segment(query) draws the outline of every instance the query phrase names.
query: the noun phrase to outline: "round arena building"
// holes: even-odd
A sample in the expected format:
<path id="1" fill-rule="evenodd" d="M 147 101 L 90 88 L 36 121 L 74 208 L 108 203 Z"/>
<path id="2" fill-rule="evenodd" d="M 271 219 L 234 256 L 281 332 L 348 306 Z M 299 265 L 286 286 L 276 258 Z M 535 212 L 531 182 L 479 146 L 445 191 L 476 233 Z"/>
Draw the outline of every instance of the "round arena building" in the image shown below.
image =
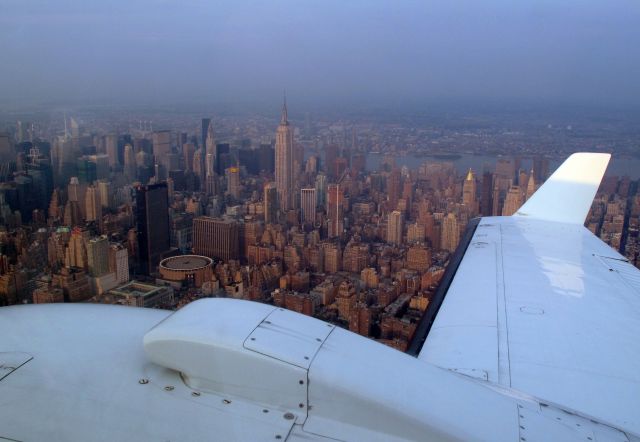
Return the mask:
<path id="1" fill-rule="evenodd" d="M 182 255 L 166 258 L 160 262 L 159 267 L 162 278 L 171 281 L 182 282 L 190 286 L 201 287 L 204 282 L 211 280 L 213 260 L 205 256 L 195 255 Z"/>

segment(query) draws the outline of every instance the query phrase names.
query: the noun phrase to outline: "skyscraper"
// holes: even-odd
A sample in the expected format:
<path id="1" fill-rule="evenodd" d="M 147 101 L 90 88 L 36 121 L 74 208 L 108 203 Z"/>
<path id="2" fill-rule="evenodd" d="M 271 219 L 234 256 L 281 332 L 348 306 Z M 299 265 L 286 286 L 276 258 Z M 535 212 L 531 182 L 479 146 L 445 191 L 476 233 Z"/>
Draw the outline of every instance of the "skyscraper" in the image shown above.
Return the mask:
<path id="1" fill-rule="evenodd" d="M 86 188 L 85 199 L 85 216 L 87 221 L 100 221 L 102 217 L 102 206 L 100 202 L 100 197 L 98 189 L 93 185 Z"/>
<path id="2" fill-rule="evenodd" d="M 400 195 L 401 189 L 401 173 L 399 168 L 393 168 L 393 169 L 387 179 L 387 196 L 389 203 L 389 208 L 395 210 L 397 206 Z"/>
<path id="3" fill-rule="evenodd" d="M 535 193 L 536 187 L 534 170 L 532 169 L 529 175 L 529 178 L 527 183 L 525 199 L 527 200 Z"/>
<path id="4" fill-rule="evenodd" d="M 10 141 L 9 133 L 0 133 L 0 161 L 3 162 L 10 161 L 14 160 L 15 154 L 14 150 Z"/>
<path id="5" fill-rule="evenodd" d="M 344 229 L 343 213 L 344 195 L 343 190 L 341 189 L 339 184 L 329 184 L 327 192 L 327 203 L 328 225 L 328 236 L 333 237 L 340 236 Z"/>
<path id="6" fill-rule="evenodd" d="M 459 241 L 459 229 L 457 219 L 454 213 L 450 213 L 442 220 L 442 225 L 441 248 L 450 252 L 455 251 Z"/>
<path id="7" fill-rule="evenodd" d="M 215 194 L 217 189 L 216 188 L 216 175 L 214 171 L 215 158 L 213 153 L 207 153 L 205 163 L 206 170 L 205 185 L 207 195 L 211 196 Z"/>
<path id="8" fill-rule="evenodd" d="M 65 267 L 71 267 L 86 268 L 87 262 L 87 257 L 86 242 L 89 236 L 89 232 L 78 228 L 74 228 L 71 234 L 68 245 L 65 251 Z"/>
<path id="9" fill-rule="evenodd" d="M 326 175 L 322 174 L 317 174 L 315 181 L 315 186 L 317 198 L 317 206 L 323 206 L 325 205 L 327 189 L 327 179 Z"/>
<path id="10" fill-rule="evenodd" d="M 96 182 L 99 199 L 102 208 L 112 208 L 112 203 L 113 195 L 112 186 L 111 182 L 107 180 L 100 180 Z"/>
<path id="11" fill-rule="evenodd" d="M 315 220 L 316 209 L 317 201 L 316 188 L 305 188 L 301 190 L 301 200 L 302 218 L 302 222 L 305 223 L 313 224 Z"/>
<path id="12" fill-rule="evenodd" d="M 101 276 L 109 272 L 109 246 L 107 238 L 105 235 L 91 239 L 86 243 L 87 257 L 87 266 L 90 275 L 96 277 Z"/>
<path id="13" fill-rule="evenodd" d="M 136 176 L 136 164 L 135 155 L 131 144 L 126 144 L 124 147 L 124 174 L 128 180 L 135 180 Z"/>
<path id="14" fill-rule="evenodd" d="M 205 186 L 206 171 L 205 162 L 205 150 L 199 147 L 194 154 L 193 159 L 193 168 L 194 174 L 198 177 L 200 190 L 203 191 Z"/>
<path id="15" fill-rule="evenodd" d="M 215 164 L 216 145 L 213 127 L 213 124 L 210 120 L 207 129 L 207 133 L 205 141 L 205 150 L 207 155 L 212 154 L 214 157 L 214 162 Z"/>
<path id="16" fill-rule="evenodd" d="M 193 251 L 197 254 L 224 260 L 238 259 L 240 250 L 239 245 L 239 226 L 237 222 L 231 219 L 220 219 L 208 217 L 196 217 L 193 223 Z"/>
<path id="17" fill-rule="evenodd" d="M 128 253 L 127 249 L 120 244 L 113 244 L 109 246 L 109 271 L 116 273 L 116 280 L 119 285 L 129 281 L 129 274 Z"/>
<path id="18" fill-rule="evenodd" d="M 476 185 L 476 180 L 470 168 L 463 184 L 463 204 L 468 207 L 472 214 L 476 214 L 478 211 L 478 206 L 476 198 L 476 194 L 477 190 Z"/>
<path id="19" fill-rule="evenodd" d="M 185 171 L 193 171 L 193 167 L 195 150 L 195 145 L 192 143 L 184 143 L 182 147 L 183 153 L 183 158 Z"/>
<path id="20" fill-rule="evenodd" d="M 115 134 L 109 134 L 105 136 L 105 149 L 108 159 L 109 166 L 113 168 L 119 164 L 118 157 L 118 136 Z"/>
<path id="21" fill-rule="evenodd" d="M 285 212 L 293 207 L 293 196 L 294 192 L 293 185 L 293 130 L 288 121 L 287 108 L 285 98 L 282 111 L 281 120 L 276 133 L 276 145 L 275 149 L 276 163 L 275 177 L 280 209 Z"/>
<path id="22" fill-rule="evenodd" d="M 387 242 L 395 244 L 402 244 L 403 228 L 402 212 L 396 210 L 388 214 L 387 229 Z"/>
<path id="23" fill-rule="evenodd" d="M 333 143 L 325 146 L 325 160 L 324 169 L 326 173 L 329 177 L 335 177 L 335 172 L 336 168 L 335 166 L 335 162 L 338 157 L 339 150 L 339 146 Z"/>
<path id="24" fill-rule="evenodd" d="M 492 200 L 493 190 L 493 174 L 489 171 L 484 171 L 482 180 L 481 201 L 481 216 L 491 216 L 492 212 L 493 204 Z"/>
<path id="25" fill-rule="evenodd" d="M 265 185 L 264 190 L 264 196 L 263 200 L 264 204 L 264 211 L 265 223 L 273 223 L 277 222 L 278 197 L 277 190 L 275 183 L 270 182 Z"/>
<path id="26" fill-rule="evenodd" d="M 168 208 L 168 195 L 167 184 L 163 182 L 157 184 L 140 186 L 136 187 L 136 214 L 139 257 L 139 271 L 144 274 L 149 274 L 153 272 L 161 259 L 163 254 L 170 249 L 170 238 Z"/>
<path id="27" fill-rule="evenodd" d="M 240 175 L 238 167 L 231 167 L 226 170 L 227 180 L 227 190 L 229 194 L 235 198 L 240 198 L 240 192 L 241 188 L 240 183 Z"/>
<path id="28" fill-rule="evenodd" d="M 200 142 L 200 146 L 205 152 L 206 150 L 206 139 L 209 126 L 210 126 L 211 120 L 210 118 L 204 118 L 201 121 L 201 125 Z"/>
<path id="29" fill-rule="evenodd" d="M 152 139 L 154 160 L 154 164 L 161 165 L 161 169 L 162 177 L 156 177 L 156 179 L 164 179 L 170 169 L 169 160 L 169 155 L 171 152 L 171 132 L 168 130 L 153 132 Z"/>
<path id="30" fill-rule="evenodd" d="M 523 197 L 522 192 L 519 186 L 512 185 L 510 188 L 505 198 L 502 214 L 504 216 L 510 216 L 514 214 L 520 207 L 523 203 Z"/>

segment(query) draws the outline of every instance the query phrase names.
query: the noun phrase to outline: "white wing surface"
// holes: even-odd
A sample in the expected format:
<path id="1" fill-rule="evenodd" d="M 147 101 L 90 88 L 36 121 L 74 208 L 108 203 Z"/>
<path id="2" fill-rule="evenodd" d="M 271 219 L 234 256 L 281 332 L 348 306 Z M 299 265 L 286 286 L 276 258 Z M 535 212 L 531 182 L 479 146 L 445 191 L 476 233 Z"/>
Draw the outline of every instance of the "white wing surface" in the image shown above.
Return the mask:
<path id="1" fill-rule="evenodd" d="M 520 210 L 517 216 L 484 218 L 478 224 L 419 355 L 422 360 L 537 399 L 543 403 L 552 404 L 568 412 L 590 417 L 636 434 L 640 433 L 640 272 L 623 257 L 597 238 L 582 225 L 607 163 L 609 155 L 591 154 L 572 155 Z"/>
<path id="2" fill-rule="evenodd" d="M 610 159 L 610 154 L 598 153 L 575 153 L 570 156 L 517 212 L 515 216 L 525 216 L 544 220 L 583 225 L 584 222 Z"/>

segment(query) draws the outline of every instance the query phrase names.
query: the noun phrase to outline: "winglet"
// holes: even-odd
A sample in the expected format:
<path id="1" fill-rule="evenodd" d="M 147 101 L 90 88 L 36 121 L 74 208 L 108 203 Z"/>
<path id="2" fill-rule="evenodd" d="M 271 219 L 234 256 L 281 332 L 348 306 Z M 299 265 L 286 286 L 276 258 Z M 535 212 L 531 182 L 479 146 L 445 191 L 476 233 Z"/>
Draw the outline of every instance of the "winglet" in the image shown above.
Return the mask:
<path id="1" fill-rule="evenodd" d="M 575 224 L 584 224 L 593 200 L 609 162 L 611 155 L 603 153 L 573 153 L 513 216 L 525 216 L 538 219 Z"/>

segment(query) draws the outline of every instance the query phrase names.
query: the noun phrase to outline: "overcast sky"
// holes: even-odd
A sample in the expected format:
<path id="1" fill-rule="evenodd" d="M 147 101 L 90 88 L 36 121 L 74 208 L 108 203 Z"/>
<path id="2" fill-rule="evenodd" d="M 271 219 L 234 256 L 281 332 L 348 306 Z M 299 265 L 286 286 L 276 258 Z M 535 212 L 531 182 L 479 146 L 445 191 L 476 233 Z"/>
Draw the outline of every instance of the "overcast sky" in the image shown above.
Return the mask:
<path id="1" fill-rule="evenodd" d="M 211 100 L 248 102 L 279 99 L 285 87 L 289 96 L 302 102 L 350 103 L 364 100 L 381 103 L 387 100 L 539 100 L 553 102 L 640 103 L 640 0 L 554 0 L 542 1 L 510 0 L 424 1 L 328 0 L 313 1 L 127 0 L 0 0 L 0 103 L 27 101 L 160 102 Z"/>

